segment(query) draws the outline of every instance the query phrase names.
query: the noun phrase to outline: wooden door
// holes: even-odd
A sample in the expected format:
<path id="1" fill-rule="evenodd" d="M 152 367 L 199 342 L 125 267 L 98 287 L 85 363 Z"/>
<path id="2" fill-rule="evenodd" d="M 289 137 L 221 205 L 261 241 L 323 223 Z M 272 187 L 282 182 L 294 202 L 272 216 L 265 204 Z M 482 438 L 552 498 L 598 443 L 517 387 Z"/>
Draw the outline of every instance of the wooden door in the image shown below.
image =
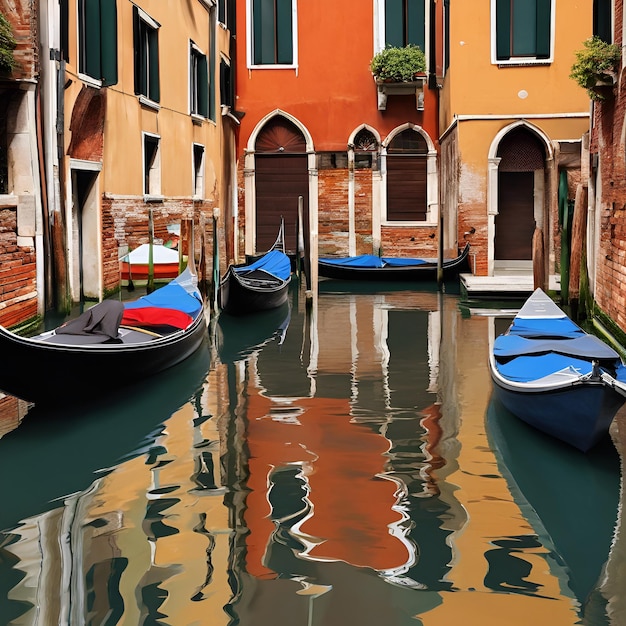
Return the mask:
<path id="1" fill-rule="evenodd" d="M 499 173 L 498 194 L 498 214 L 495 220 L 495 260 L 532 260 L 532 241 L 535 228 L 534 209 L 534 171 L 507 171 Z"/>
<path id="2" fill-rule="evenodd" d="M 281 217 L 285 220 L 285 243 L 287 251 L 294 254 L 297 249 L 298 196 L 303 196 L 303 219 L 306 227 L 308 223 L 308 171 L 306 154 L 257 154 L 255 166 L 256 188 L 256 252 L 262 252 L 268 249 L 274 242 L 278 233 Z"/>

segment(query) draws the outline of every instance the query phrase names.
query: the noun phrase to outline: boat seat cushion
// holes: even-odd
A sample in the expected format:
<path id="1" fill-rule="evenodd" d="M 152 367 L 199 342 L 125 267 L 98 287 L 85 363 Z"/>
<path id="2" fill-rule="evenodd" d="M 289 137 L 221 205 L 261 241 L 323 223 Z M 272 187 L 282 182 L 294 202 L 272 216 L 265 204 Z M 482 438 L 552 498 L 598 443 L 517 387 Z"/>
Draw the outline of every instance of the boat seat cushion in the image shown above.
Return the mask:
<path id="1" fill-rule="evenodd" d="M 193 318 L 188 314 L 182 311 L 160 307 L 144 307 L 142 308 L 133 308 L 125 310 L 122 318 L 122 324 L 132 326 L 144 327 L 169 326 L 181 329 L 185 329 L 191 325 Z"/>

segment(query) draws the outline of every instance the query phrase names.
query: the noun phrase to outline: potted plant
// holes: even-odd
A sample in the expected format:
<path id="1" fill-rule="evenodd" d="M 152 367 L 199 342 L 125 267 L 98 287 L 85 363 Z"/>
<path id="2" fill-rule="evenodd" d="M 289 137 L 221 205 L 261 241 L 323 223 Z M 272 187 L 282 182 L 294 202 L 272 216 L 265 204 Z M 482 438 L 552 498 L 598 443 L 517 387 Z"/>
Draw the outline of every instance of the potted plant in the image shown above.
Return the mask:
<path id="1" fill-rule="evenodd" d="M 416 45 L 409 44 L 408 46 L 402 48 L 389 46 L 378 52 L 370 61 L 370 69 L 377 81 L 390 82 L 413 82 L 416 75 L 423 74 L 426 69 L 426 62 L 424 52 Z"/>
<path id="2" fill-rule="evenodd" d="M 16 65 L 13 52 L 16 47 L 16 41 L 13 35 L 10 24 L 6 17 L 0 12 L 0 73 L 10 73 Z"/>
<path id="3" fill-rule="evenodd" d="M 604 100 L 605 96 L 602 90 L 603 87 L 612 87 L 615 82 L 616 73 L 621 57 L 620 47 L 616 44 L 609 44 L 597 36 L 593 36 L 583 42 L 583 48 L 575 53 L 576 60 L 571 69 L 570 78 L 574 80 L 582 87 L 587 90 L 589 97 L 593 100 Z"/>

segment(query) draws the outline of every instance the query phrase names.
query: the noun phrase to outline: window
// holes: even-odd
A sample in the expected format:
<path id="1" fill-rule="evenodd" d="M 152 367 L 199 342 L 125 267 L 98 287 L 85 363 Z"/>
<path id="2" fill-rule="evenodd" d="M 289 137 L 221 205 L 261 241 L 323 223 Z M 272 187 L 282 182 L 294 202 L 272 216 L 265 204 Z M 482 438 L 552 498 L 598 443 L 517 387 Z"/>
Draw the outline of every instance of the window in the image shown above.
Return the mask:
<path id="1" fill-rule="evenodd" d="M 161 194 L 161 178 L 160 155 L 160 137 L 144 133 L 143 139 L 144 165 L 144 187 L 143 191 L 145 196 L 159 197 Z"/>
<path id="2" fill-rule="evenodd" d="M 218 21 L 225 26 L 228 27 L 230 23 L 230 2 L 227 0 L 218 0 Z"/>
<path id="3" fill-rule="evenodd" d="M 159 102 L 160 98 L 159 81 L 158 29 L 160 25 L 153 20 L 142 10 L 134 5 L 133 10 L 134 42 L 134 82 L 135 94 L 144 96 L 154 102 Z"/>
<path id="4" fill-rule="evenodd" d="M 193 171 L 194 175 L 193 186 L 193 197 L 202 198 L 204 194 L 204 161 L 205 149 L 203 145 L 199 144 L 193 144 Z"/>
<path id="5" fill-rule="evenodd" d="M 416 131 L 407 128 L 394 138 L 387 149 L 387 221 L 427 221 L 427 165 L 428 147 L 425 139 Z"/>
<path id="6" fill-rule="evenodd" d="M 608 43 L 613 43 L 612 22 L 612 4 L 611 0 L 594 0 L 593 7 L 593 34 L 598 36 L 604 41 Z"/>
<path id="7" fill-rule="evenodd" d="M 495 6 L 495 62 L 507 61 L 512 62 L 543 60 L 548 60 L 551 56 L 551 39 L 553 4 L 552 0 L 492 0 L 492 12 Z"/>
<path id="8" fill-rule="evenodd" d="M 115 0 L 78 0 L 78 43 L 79 51 L 78 56 L 79 72 L 105 85 L 111 85 L 117 83 L 117 23 L 116 4 Z"/>
<path id="9" fill-rule="evenodd" d="M 233 83 L 230 63 L 226 59 L 222 58 L 220 64 L 220 89 L 221 105 L 230 109 L 234 109 L 234 87 Z"/>
<path id="10" fill-rule="evenodd" d="M 404 47 L 410 44 L 417 45 L 424 51 L 426 50 L 425 33 L 426 15 L 425 8 L 426 4 L 424 0 L 384 0 L 384 10 L 380 12 L 384 20 L 384 26 L 381 30 L 384 34 L 384 42 L 378 47 L 382 48 L 386 46 Z"/>
<path id="11" fill-rule="evenodd" d="M 248 39 L 251 40 L 250 61 L 252 65 L 295 65 L 295 7 L 295 0 L 248 0 L 253 19 L 248 22 L 252 24 Z"/>
<path id="12" fill-rule="evenodd" d="M 189 79 L 190 97 L 190 113 L 204 117 L 208 117 L 208 69 L 206 57 L 192 41 L 190 44 L 190 59 L 189 63 L 190 73 Z"/>

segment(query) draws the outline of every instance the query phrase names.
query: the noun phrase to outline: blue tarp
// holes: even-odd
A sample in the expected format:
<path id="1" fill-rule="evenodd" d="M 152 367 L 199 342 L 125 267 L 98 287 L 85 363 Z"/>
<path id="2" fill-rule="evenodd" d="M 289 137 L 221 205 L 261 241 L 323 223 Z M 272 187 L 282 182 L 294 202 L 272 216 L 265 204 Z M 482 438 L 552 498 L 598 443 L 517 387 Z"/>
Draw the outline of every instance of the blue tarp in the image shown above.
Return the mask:
<path id="1" fill-rule="evenodd" d="M 174 309 L 184 312 L 195 318 L 202 307 L 202 303 L 198 291 L 195 296 L 190 293 L 175 281 L 173 281 L 151 293 L 132 302 L 125 303 L 125 308 L 130 309 L 141 308 L 150 306 L 155 307 Z"/>
<path id="2" fill-rule="evenodd" d="M 319 260 L 327 264 L 341 266 L 367 268 L 380 268 L 387 266 L 401 267 L 427 264 L 430 262 L 417 258 L 404 258 L 382 257 L 374 255 L 361 255 L 357 256 L 336 258 L 320 258 Z"/>
<path id="3" fill-rule="evenodd" d="M 510 334 L 522 335 L 526 337 L 548 336 L 553 337 L 573 338 L 583 336 L 586 334 L 580 327 L 567 317 L 560 318 L 515 318 L 509 330 Z"/>
<path id="4" fill-rule="evenodd" d="M 588 361 L 553 353 L 537 356 L 521 356 L 512 360 L 506 364 L 497 363 L 497 369 L 503 376 L 509 380 L 519 382 L 527 382 L 539 379 L 569 367 L 575 368 L 582 375 L 590 373 L 592 369 L 592 363 Z"/>
<path id="5" fill-rule="evenodd" d="M 530 339 L 516 335 L 501 335 L 494 341 L 494 355 L 498 358 L 502 358 L 546 353 L 551 352 L 589 359 L 608 359 L 615 360 L 619 359 L 619 355 L 609 346 L 593 335 L 584 335 L 571 339 Z"/>
<path id="6" fill-rule="evenodd" d="M 244 275 L 249 272 L 256 270 L 262 270 L 283 280 L 287 280 L 291 274 L 291 262 L 288 256 L 279 250 L 272 250 L 254 262 L 248 265 L 239 267 L 232 267 L 237 274 Z"/>

